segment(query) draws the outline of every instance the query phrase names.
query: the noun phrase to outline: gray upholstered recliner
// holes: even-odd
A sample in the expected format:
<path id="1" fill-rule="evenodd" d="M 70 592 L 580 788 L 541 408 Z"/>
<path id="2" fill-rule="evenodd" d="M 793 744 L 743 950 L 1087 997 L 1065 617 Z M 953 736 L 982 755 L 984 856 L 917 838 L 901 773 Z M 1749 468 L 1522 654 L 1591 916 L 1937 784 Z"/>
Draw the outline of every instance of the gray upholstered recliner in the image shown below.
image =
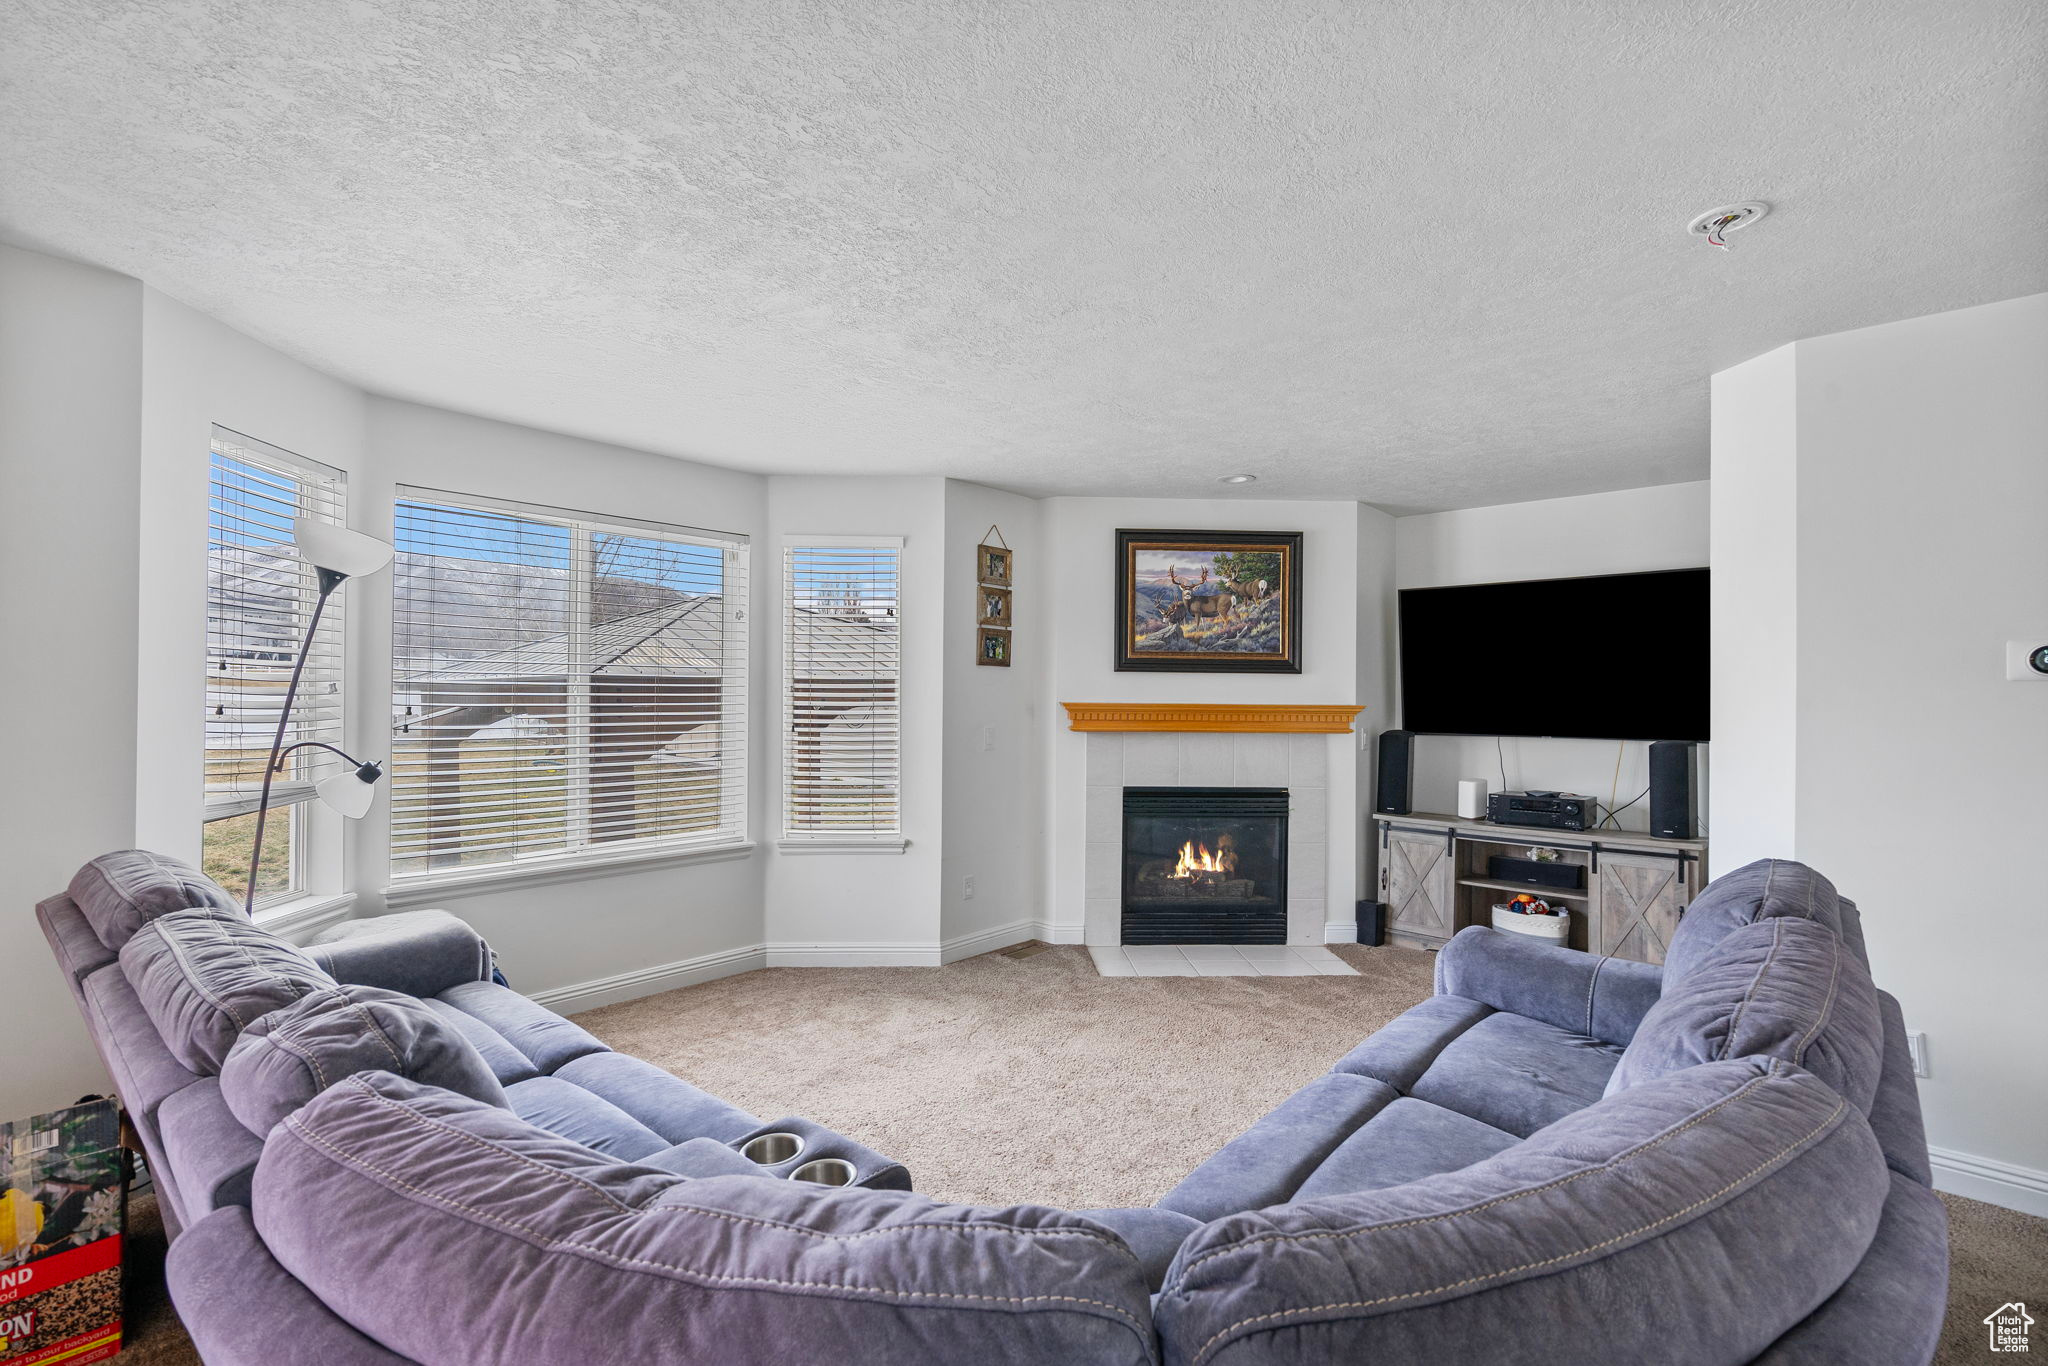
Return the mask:
<path id="1" fill-rule="evenodd" d="M 794 1115 L 768 1124 L 648 1063 L 616 1053 L 578 1026 L 495 982 L 489 949 L 454 916 L 424 911 L 342 924 L 302 950 L 251 924 L 223 891 L 189 866 L 140 850 L 96 858 L 37 913 L 145 1148 L 173 1243 L 168 1276 L 181 1317 L 210 1366 L 403 1366 L 407 1363 L 594 1361 L 625 1341 L 635 1361 L 781 1362 L 802 1343 L 831 1361 L 887 1363 L 932 1356 L 1032 1366 L 1153 1359 L 1147 1292 L 1194 1221 L 1163 1210 L 961 1210 L 912 1194 L 904 1167 L 846 1136 Z M 739 1152 L 759 1133 L 794 1134 L 796 1152 L 757 1163 Z M 821 1158 L 844 1163 L 839 1187 L 783 1178 Z"/>
<path id="2" fill-rule="evenodd" d="M 1946 1217 L 1934 1194 L 1898 1004 L 1871 984 L 1855 907 L 1803 864 L 1765 860 L 1717 880 L 1688 908 L 1663 969 L 1556 948 L 1487 928 L 1465 929 L 1438 956 L 1437 994 L 1377 1033 L 1219 1152 L 1158 1203 L 1206 1222 L 1181 1248 L 1154 1311 L 1169 1362 L 1191 1366 L 1441 1359 L 1465 1362 L 1926 1362 L 1940 1330 L 1947 1278 Z"/>

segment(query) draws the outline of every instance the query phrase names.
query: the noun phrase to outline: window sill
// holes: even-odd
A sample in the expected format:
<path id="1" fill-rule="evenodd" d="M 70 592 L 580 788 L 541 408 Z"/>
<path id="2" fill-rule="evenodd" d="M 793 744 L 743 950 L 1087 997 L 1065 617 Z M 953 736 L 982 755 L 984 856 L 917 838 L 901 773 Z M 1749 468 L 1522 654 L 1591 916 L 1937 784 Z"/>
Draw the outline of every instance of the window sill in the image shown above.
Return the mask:
<path id="1" fill-rule="evenodd" d="M 862 838 L 786 838 L 778 840 L 776 846 L 779 852 L 786 854 L 815 855 L 879 854 L 900 855 L 906 851 L 909 841 L 902 837 Z"/>
<path id="2" fill-rule="evenodd" d="M 557 862 L 534 862 L 467 871 L 459 870 L 404 879 L 383 889 L 386 906 L 394 910 L 452 898 L 487 894 L 499 890 L 611 876 L 679 865 L 719 862 L 745 858 L 756 848 L 755 843 L 742 842 L 638 852 L 610 857 L 565 859 Z"/>
<path id="3" fill-rule="evenodd" d="M 331 925 L 351 917 L 356 899 L 355 893 L 309 894 L 256 909 L 254 923 L 260 928 L 274 934 L 302 942 Z"/>

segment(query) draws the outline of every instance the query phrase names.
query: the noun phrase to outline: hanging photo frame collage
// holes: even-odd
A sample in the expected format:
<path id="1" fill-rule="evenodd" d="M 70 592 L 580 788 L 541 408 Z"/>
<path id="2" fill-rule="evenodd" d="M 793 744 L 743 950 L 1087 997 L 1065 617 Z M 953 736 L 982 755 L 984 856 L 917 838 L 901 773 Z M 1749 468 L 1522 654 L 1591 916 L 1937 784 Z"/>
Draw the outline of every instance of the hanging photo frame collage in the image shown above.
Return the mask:
<path id="1" fill-rule="evenodd" d="M 1012 654 L 1013 616 L 1014 554 L 997 526 L 992 524 L 976 552 L 976 662 L 977 666 L 1010 667 Z"/>

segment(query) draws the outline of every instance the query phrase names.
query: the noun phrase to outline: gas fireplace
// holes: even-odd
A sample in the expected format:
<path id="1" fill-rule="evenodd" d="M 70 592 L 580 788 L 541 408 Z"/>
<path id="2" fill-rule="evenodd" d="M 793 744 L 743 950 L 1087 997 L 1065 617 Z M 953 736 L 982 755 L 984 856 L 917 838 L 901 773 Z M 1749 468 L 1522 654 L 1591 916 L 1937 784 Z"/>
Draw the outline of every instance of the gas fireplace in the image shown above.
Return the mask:
<path id="1" fill-rule="evenodd" d="M 1124 788 L 1122 908 L 1122 943 L 1285 943 L 1286 935 L 1287 790 L 1271 788 L 1131 787 Z"/>

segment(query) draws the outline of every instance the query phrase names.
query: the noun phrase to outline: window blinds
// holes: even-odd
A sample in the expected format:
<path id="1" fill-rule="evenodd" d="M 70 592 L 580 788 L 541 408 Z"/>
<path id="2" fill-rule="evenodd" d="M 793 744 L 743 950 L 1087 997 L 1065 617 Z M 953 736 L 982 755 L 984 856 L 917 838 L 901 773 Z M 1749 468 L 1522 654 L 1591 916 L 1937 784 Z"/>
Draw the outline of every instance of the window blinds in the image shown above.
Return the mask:
<path id="1" fill-rule="evenodd" d="M 403 488 L 395 509 L 391 861 L 396 880 L 521 862 L 591 860 L 745 839 L 747 542 L 745 538 Z"/>
<path id="2" fill-rule="evenodd" d="M 204 766 L 207 823 L 252 813 L 258 805 L 263 772 L 302 638 L 318 595 L 315 569 L 292 548 L 292 522 L 301 516 L 341 526 L 345 518 L 343 473 L 222 428 L 215 428 L 210 457 L 206 627 L 207 669 Z M 329 601 L 308 655 L 285 744 L 314 740 L 341 745 L 343 725 L 342 641 L 346 594 L 335 594 Z M 272 807 L 306 801 L 314 784 L 342 762 L 326 751 L 300 750 L 271 789 Z"/>
<path id="3" fill-rule="evenodd" d="M 895 835 L 900 832 L 900 540 L 857 541 L 812 539 L 787 544 L 784 553 L 783 748 L 784 838 L 799 842 Z"/>

